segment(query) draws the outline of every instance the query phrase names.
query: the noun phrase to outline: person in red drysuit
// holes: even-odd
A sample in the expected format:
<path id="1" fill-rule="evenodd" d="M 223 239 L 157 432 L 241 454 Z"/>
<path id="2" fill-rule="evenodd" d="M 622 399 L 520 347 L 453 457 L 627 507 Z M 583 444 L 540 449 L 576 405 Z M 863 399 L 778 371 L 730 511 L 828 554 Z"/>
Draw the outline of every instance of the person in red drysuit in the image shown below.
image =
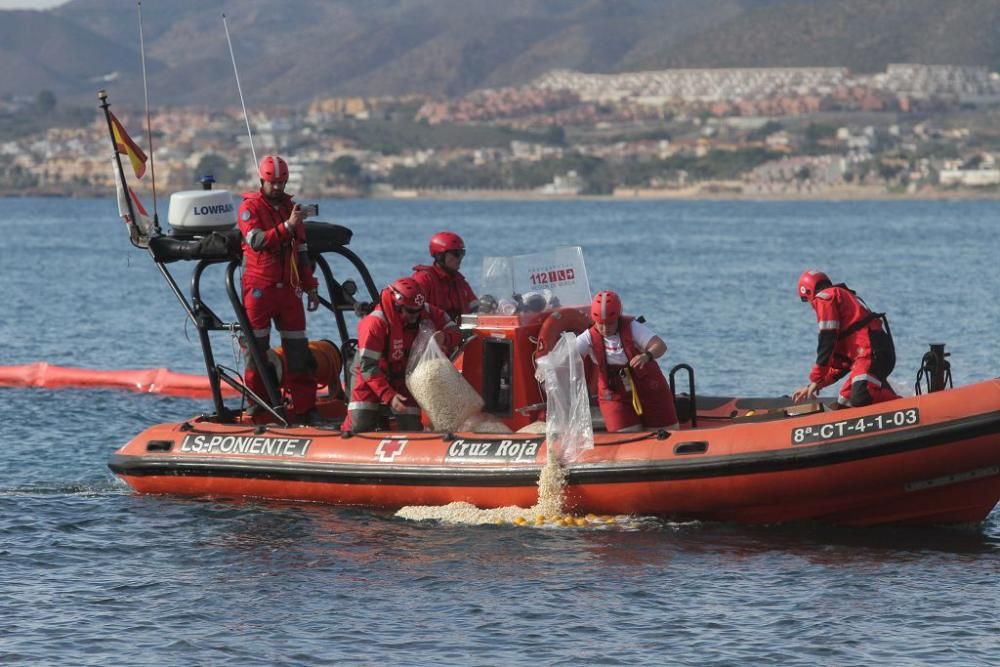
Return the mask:
<path id="1" fill-rule="evenodd" d="M 834 383 L 846 374 L 849 378 L 842 386 L 835 408 L 858 407 L 899 398 L 887 380 L 895 365 L 894 345 L 884 313 L 873 313 L 857 295 L 844 284 L 833 285 L 828 276 L 820 271 L 808 270 L 801 275 L 798 284 L 798 293 L 802 301 L 810 303 L 815 311 L 819 327 L 817 357 L 809 376 L 809 383 L 794 392 L 792 397 L 795 402 L 816 397 L 821 389 Z"/>
<path id="2" fill-rule="evenodd" d="M 378 430 L 380 407 L 387 404 L 396 419 L 398 431 L 421 431 L 420 409 L 411 396 L 405 384 L 405 377 L 411 349 L 423 319 L 427 320 L 437 332 L 435 339 L 447 355 L 461 342 L 460 330 L 444 311 L 428 303 L 419 285 L 411 278 L 400 278 L 382 291 L 380 301 L 374 310 L 360 321 L 358 328 L 358 345 L 354 367 L 348 420 L 344 425 L 345 430 L 364 432 Z"/>
<path id="3" fill-rule="evenodd" d="M 308 257 L 302 209 L 284 190 L 288 177 L 288 166 L 281 157 L 268 155 L 261 160 L 259 167 L 260 189 L 254 192 L 245 192 L 238 214 L 243 253 L 242 284 L 243 303 L 252 329 L 253 339 L 265 359 L 270 340 L 270 322 L 275 320 L 286 355 L 288 370 L 287 386 L 291 395 L 291 419 L 297 422 L 307 422 L 315 419 L 316 385 L 313 370 L 315 363 L 309 350 L 301 294 L 306 293 L 310 312 L 316 310 L 319 304 L 317 286 Z M 248 355 L 245 379 L 248 388 L 263 399 L 268 399 L 259 370 Z M 252 405 L 251 414 L 259 411 L 258 406 Z"/>
<path id="4" fill-rule="evenodd" d="M 675 428 L 679 426 L 673 395 L 667 381 L 655 360 L 666 353 L 667 347 L 664 341 L 645 325 L 630 317 L 621 316 L 622 306 L 617 293 L 603 290 L 594 297 L 591 307 L 591 315 L 594 325 L 577 338 L 577 350 L 583 357 L 591 356 L 598 374 L 598 401 L 607 431 L 637 431 L 643 428 Z"/>
<path id="5" fill-rule="evenodd" d="M 413 279 L 419 284 L 429 303 L 445 311 L 457 323 L 461 315 L 473 312 L 478 308 L 478 299 L 463 275 L 459 270 L 465 254 L 465 245 L 461 237 L 454 233 L 443 231 L 433 235 L 429 243 L 430 254 L 434 261 L 433 265 L 419 265 L 413 267 Z"/>

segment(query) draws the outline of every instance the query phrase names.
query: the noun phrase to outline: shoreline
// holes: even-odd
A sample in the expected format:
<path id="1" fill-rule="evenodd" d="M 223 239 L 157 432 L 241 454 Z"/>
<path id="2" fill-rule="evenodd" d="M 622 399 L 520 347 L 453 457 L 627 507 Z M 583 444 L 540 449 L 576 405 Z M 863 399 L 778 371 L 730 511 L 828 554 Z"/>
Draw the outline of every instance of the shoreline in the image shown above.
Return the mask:
<path id="1" fill-rule="evenodd" d="M 565 194 L 556 195 L 539 193 L 532 191 L 422 191 L 415 194 L 393 195 L 366 198 L 372 199 L 402 201 L 409 200 L 444 200 L 464 201 L 487 200 L 560 201 L 671 201 L 850 201 L 971 200 L 1000 200 L 1000 192 L 991 192 L 927 190 L 907 193 L 888 192 L 881 188 L 856 188 L 794 193 L 765 193 L 734 191 L 712 191 L 699 188 L 680 191 L 658 190 L 628 190 L 607 195 Z"/>
<path id="2" fill-rule="evenodd" d="M 528 190 L 401 190 L 386 194 L 351 197 L 327 195 L 311 193 L 294 195 L 301 199 L 318 199 L 399 201 L 420 200 L 449 201 L 624 201 L 775 201 L 895 201 L 1000 200 L 1000 191 L 978 192 L 970 189 L 954 190 L 924 189 L 913 192 L 890 192 L 880 187 L 836 188 L 812 191 L 790 192 L 749 192 L 733 189 L 719 189 L 701 185 L 683 189 L 667 190 L 632 188 L 617 190 L 611 194 L 594 195 L 584 194 L 551 194 Z M 0 189 L 0 199 L 114 199 L 115 195 L 110 192 L 88 190 L 63 192 L 45 191 L 26 191 L 6 192 Z M 151 193 L 139 192 L 140 196 L 151 196 Z"/>

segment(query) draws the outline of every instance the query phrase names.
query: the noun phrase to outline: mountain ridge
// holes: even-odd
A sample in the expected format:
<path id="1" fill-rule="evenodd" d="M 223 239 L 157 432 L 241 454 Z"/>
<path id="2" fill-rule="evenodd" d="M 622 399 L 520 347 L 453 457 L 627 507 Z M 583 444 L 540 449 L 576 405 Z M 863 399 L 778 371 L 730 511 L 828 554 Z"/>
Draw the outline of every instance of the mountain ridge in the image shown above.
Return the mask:
<path id="1" fill-rule="evenodd" d="M 247 103 L 257 106 L 298 105 L 319 97 L 421 94 L 459 96 L 477 88 L 522 85 L 554 68 L 606 73 L 680 67 L 744 67 L 843 66 L 860 72 L 881 71 L 891 62 L 995 66 L 1000 62 L 1000 40 L 994 39 L 1000 20 L 1000 1 L 983 0 L 943 3 L 932 0 L 678 0 L 518 0 L 500 4 L 485 0 L 287 0 L 279 5 L 263 0 L 242 0 L 238 3 L 173 0 L 169 3 L 148 1 L 141 6 L 151 94 L 167 103 L 217 108 L 233 104 L 236 88 L 221 18 L 225 10 Z M 104 75 L 117 72 L 108 85 L 119 104 L 140 105 L 142 94 L 136 13 L 122 11 L 121 0 L 73 0 L 48 11 L 4 11 L 0 25 L 0 52 L 10 65 L 0 76 L 0 96 L 51 90 L 62 100 L 91 100 Z"/>

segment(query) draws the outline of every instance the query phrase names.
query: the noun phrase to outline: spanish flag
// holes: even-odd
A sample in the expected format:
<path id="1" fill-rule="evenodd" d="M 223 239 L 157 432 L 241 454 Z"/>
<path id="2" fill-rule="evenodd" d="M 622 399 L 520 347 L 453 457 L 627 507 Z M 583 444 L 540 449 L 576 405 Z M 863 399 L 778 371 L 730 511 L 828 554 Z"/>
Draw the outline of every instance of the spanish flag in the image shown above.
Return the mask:
<path id="1" fill-rule="evenodd" d="M 142 178 L 145 172 L 145 165 L 147 157 L 140 147 L 135 143 L 127 133 L 120 122 L 113 113 L 109 112 L 112 126 L 113 135 L 117 153 L 122 154 L 127 156 L 133 168 L 135 174 L 137 178 Z"/>
<path id="2" fill-rule="evenodd" d="M 136 233 L 134 237 L 137 240 L 146 240 L 152 235 L 154 226 L 147 211 L 131 187 L 124 187 L 117 169 L 112 160 L 112 169 L 116 186 L 119 215 L 130 228 L 134 227 Z M 126 195 L 132 202 L 132 209 L 135 219 L 130 215 Z"/>

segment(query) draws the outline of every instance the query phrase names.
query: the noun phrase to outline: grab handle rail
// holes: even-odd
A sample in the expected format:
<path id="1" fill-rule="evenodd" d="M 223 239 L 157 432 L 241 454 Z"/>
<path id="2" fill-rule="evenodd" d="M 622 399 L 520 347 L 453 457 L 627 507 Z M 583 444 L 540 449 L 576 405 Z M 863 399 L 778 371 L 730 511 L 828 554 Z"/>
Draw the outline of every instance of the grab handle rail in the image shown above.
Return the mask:
<path id="1" fill-rule="evenodd" d="M 669 373 L 669 382 L 672 394 L 676 397 L 676 388 L 675 375 L 682 370 L 686 371 L 688 375 L 691 427 L 697 427 L 697 412 L 694 371 L 690 365 L 682 363 L 674 366 Z"/>

